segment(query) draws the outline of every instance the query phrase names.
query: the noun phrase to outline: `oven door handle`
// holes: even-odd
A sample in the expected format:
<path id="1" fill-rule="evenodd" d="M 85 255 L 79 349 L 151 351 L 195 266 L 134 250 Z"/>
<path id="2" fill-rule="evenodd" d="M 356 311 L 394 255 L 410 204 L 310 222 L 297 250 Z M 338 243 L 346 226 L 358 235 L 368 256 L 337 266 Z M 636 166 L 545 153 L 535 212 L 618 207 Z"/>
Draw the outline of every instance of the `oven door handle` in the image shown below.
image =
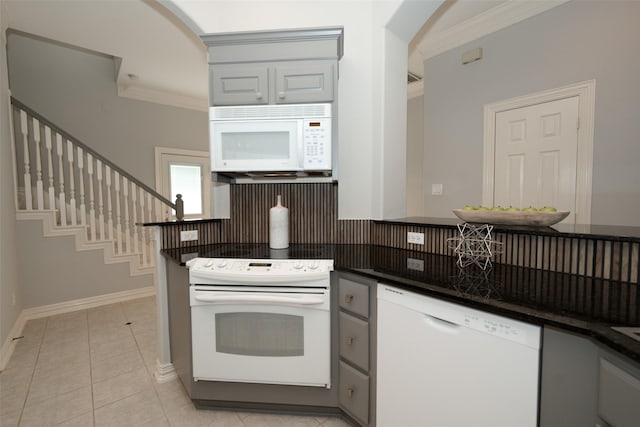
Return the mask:
<path id="1" fill-rule="evenodd" d="M 323 297 L 313 296 L 288 297 L 284 296 L 256 295 L 210 295 L 194 294 L 195 301 L 204 302 L 230 304 L 242 303 L 257 304 L 276 304 L 280 303 L 290 305 L 319 305 L 324 304 L 325 299 Z"/>

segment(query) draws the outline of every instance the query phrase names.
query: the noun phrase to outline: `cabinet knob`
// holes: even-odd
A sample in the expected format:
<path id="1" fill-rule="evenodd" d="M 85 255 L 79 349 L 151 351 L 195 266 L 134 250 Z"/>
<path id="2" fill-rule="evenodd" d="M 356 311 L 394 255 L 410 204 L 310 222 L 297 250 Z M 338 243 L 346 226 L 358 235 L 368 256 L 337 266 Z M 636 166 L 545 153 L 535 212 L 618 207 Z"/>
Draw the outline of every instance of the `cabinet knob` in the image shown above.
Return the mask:
<path id="1" fill-rule="evenodd" d="M 278 96 L 280 99 L 284 99 L 286 97 L 286 93 L 282 91 L 278 93 Z"/>
<path id="2" fill-rule="evenodd" d="M 346 295 L 345 296 L 345 302 L 348 303 L 352 303 L 354 297 L 352 296 L 354 295 L 348 294 Z"/>
<path id="3" fill-rule="evenodd" d="M 351 337 L 347 337 L 346 340 L 346 344 L 348 345 L 352 345 L 353 343 L 353 338 Z"/>
<path id="4" fill-rule="evenodd" d="M 260 99 L 259 100 L 263 98 L 262 92 L 256 92 L 256 99 Z"/>
<path id="5" fill-rule="evenodd" d="M 352 397 L 352 396 L 354 393 L 354 389 L 349 387 L 349 388 L 346 389 L 346 392 L 348 397 Z"/>

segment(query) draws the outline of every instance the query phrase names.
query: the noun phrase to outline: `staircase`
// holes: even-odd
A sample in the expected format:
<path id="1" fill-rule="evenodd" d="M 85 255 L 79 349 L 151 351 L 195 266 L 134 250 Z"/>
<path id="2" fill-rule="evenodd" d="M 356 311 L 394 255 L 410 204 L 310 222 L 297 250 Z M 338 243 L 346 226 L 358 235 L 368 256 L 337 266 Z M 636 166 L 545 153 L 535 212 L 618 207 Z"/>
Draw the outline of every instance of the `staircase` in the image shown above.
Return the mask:
<path id="1" fill-rule="evenodd" d="M 105 264 L 125 262 L 129 264 L 129 271 L 132 276 L 155 273 L 155 266 L 153 237 L 150 229 L 141 224 L 169 220 L 176 205 L 104 157 L 17 100 L 12 97 L 12 121 L 15 149 L 15 178 L 16 186 L 15 199 L 18 220 L 41 220 L 45 237 L 74 236 L 76 251 L 99 250 L 103 252 Z"/>

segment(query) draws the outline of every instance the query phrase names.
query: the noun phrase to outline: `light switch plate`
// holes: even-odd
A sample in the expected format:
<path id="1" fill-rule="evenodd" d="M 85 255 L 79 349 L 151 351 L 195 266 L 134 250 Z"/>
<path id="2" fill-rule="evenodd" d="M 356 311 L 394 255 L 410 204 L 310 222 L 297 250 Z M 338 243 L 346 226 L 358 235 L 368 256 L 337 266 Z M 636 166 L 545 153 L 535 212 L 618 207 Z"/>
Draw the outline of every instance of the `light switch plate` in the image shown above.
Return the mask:
<path id="1" fill-rule="evenodd" d="M 424 245 L 424 233 L 414 232 L 408 232 L 407 235 L 407 243 L 411 244 Z"/>
<path id="2" fill-rule="evenodd" d="M 407 258 L 407 269 L 409 270 L 413 270 L 423 272 L 424 270 L 424 260 L 422 260 L 411 258 Z"/>
<path id="3" fill-rule="evenodd" d="M 432 184 L 432 195 L 442 195 L 443 193 L 443 185 L 441 184 Z"/>
<path id="4" fill-rule="evenodd" d="M 189 241 L 198 240 L 198 230 L 186 230 L 180 232 L 180 241 L 182 242 Z"/>

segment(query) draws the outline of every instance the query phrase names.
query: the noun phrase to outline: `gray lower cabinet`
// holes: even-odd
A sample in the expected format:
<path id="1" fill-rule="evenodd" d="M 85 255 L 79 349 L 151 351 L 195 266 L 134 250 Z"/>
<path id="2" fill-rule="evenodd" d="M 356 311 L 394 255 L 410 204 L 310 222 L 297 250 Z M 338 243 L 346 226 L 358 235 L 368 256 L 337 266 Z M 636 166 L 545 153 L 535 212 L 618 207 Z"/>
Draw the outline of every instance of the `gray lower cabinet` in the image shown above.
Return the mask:
<path id="1" fill-rule="evenodd" d="M 210 105 L 249 105 L 324 102 L 331 102 L 334 98 L 334 76 L 338 61 L 324 60 L 311 60 L 307 61 L 291 61 L 279 63 L 257 64 L 221 64 L 211 65 L 209 69 Z"/>
<path id="2" fill-rule="evenodd" d="M 543 335 L 540 414 L 540 427 L 582 427 L 586 426 L 607 427 L 637 427 L 640 423 L 640 366 L 604 349 L 586 337 L 546 326 Z"/>
<path id="3" fill-rule="evenodd" d="M 632 365 L 608 352 L 601 351 L 599 362 L 598 403 L 598 424 L 602 427 L 637 427 L 640 423 L 640 368 Z"/>
<path id="4" fill-rule="evenodd" d="M 338 400 L 340 408 L 355 421 L 364 426 L 375 426 L 375 360 L 376 308 L 375 281 L 357 276 L 341 273 L 338 277 L 339 319 L 339 390 Z"/>

